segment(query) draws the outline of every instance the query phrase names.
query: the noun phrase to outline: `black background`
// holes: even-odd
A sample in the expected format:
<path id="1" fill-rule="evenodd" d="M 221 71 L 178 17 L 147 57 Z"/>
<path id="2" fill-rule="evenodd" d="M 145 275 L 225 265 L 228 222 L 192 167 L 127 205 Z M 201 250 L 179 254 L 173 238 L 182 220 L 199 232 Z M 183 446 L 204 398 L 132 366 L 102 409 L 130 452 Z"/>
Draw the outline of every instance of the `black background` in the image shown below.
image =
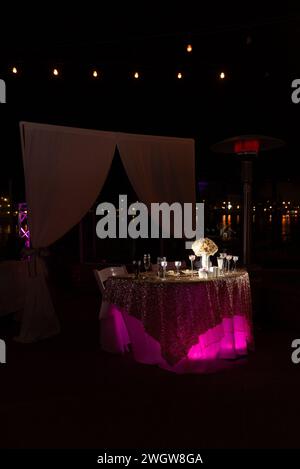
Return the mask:
<path id="1" fill-rule="evenodd" d="M 234 186 L 240 169 L 234 157 L 212 154 L 210 145 L 224 138 L 245 133 L 263 134 L 285 139 L 287 144 L 284 149 L 262 155 L 255 177 L 260 181 L 272 179 L 298 181 L 298 123 L 300 107 L 291 103 L 291 81 L 300 75 L 298 60 L 299 18 L 296 3 L 272 5 L 268 2 L 214 2 L 205 7 L 199 2 L 178 3 L 166 2 L 143 2 L 138 6 L 130 2 L 125 4 L 114 2 L 107 9 L 101 2 L 98 9 L 86 5 L 71 6 L 66 10 L 54 4 L 22 9 L 18 6 L 13 14 L 8 15 L 1 31 L 0 62 L 0 75 L 7 83 L 7 104 L 0 107 L 1 131 L 0 149 L 1 159 L 0 190 L 7 192 L 8 179 L 13 178 L 15 197 L 23 197 L 23 172 L 18 129 L 19 120 L 25 120 L 107 130 L 191 137 L 196 138 L 196 163 L 197 177 L 201 179 L 216 180 L 226 177 Z M 60 76 L 56 78 L 50 75 L 54 66 L 60 70 Z M 91 72 L 95 67 L 99 72 L 99 79 L 92 79 Z M 193 54 L 187 54 L 186 45 L 191 42 L 193 46 Z M 138 69 L 140 80 L 132 80 L 132 73 Z M 217 79 L 221 70 L 227 74 L 224 81 Z M 11 66 L 17 66 L 19 73 L 15 76 L 11 72 Z M 175 78 L 178 71 L 184 73 L 182 81 Z"/>

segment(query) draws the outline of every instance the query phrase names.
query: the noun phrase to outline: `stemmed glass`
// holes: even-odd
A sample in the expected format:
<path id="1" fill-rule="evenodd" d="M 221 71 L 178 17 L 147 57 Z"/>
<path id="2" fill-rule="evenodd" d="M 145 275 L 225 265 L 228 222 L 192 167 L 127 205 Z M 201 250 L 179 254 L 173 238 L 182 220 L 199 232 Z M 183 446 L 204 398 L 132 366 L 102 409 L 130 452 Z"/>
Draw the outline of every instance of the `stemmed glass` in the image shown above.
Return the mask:
<path id="1" fill-rule="evenodd" d="M 221 262 L 220 260 L 220 264 L 222 264 L 222 265 L 221 270 L 222 268 L 223 273 L 225 273 L 226 269 L 226 253 L 222 252 L 221 254 L 220 252 L 220 259 L 222 259 L 222 263 Z M 218 264 L 219 266 L 219 261 Z"/>
<path id="2" fill-rule="evenodd" d="M 135 278 L 139 278 L 141 263 L 141 261 L 135 261 L 134 259 L 133 264 L 135 276 Z"/>
<path id="3" fill-rule="evenodd" d="M 230 268 L 231 262 L 233 256 L 231 255 L 226 255 L 227 266 L 227 270 L 228 274 L 230 272 Z"/>
<path id="4" fill-rule="evenodd" d="M 160 277 L 161 263 L 162 259 L 161 257 L 157 257 L 157 273 L 158 277 Z"/>
<path id="5" fill-rule="evenodd" d="M 193 262 L 195 261 L 196 257 L 196 256 L 191 254 L 190 256 L 189 254 L 189 259 L 191 263 L 191 269 L 193 275 Z"/>
<path id="6" fill-rule="evenodd" d="M 234 273 L 236 270 L 236 264 L 239 258 L 238 256 L 233 256 L 234 268 Z"/>
<path id="7" fill-rule="evenodd" d="M 180 275 L 179 270 L 179 269 L 181 266 L 181 261 L 175 261 L 175 265 L 177 272 L 178 277 Z"/>
<path id="8" fill-rule="evenodd" d="M 165 259 L 163 260 L 161 261 L 161 265 L 163 269 L 163 279 L 167 278 L 166 277 L 166 269 L 168 264 L 166 260 L 165 260 L 166 258 L 162 258 Z"/>
<path id="9" fill-rule="evenodd" d="M 145 254 L 143 260 L 145 270 L 147 273 L 150 268 L 151 266 L 151 259 L 150 254 Z"/>
<path id="10" fill-rule="evenodd" d="M 223 273 L 223 269 L 224 259 L 223 257 L 218 257 L 217 260 L 219 270 Z"/>

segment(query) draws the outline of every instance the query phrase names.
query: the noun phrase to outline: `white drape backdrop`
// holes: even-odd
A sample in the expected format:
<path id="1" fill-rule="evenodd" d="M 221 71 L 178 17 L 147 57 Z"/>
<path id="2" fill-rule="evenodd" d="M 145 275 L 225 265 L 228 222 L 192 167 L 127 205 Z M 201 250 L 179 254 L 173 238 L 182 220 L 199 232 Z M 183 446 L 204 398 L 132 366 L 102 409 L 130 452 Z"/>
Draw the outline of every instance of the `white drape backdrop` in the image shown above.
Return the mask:
<path id="1" fill-rule="evenodd" d="M 195 202 L 194 144 L 194 140 L 190 139 L 186 139 L 165 137 L 155 137 L 142 135 L 118 134 L 117 143 L 121 159 L 129 179 L 136 193 L 141 201 L 148 204 L 155 202 L 165 202 L 170 203 L 175 202 Z"/>
<path id="2" fill-rule="evenodd" d="M 32 246 L 36 251 L 47 247 L 61 237 L 82 219 L 93 204 L 102 188 L 110 168 L 117 144 L 124 167 L 140 201 L 147 203 L 155 202 L 194 202 L 195 198 L 194 181 L 194 140 L 188 139 L 137 135 L 72 128 L 41 124 L 22 122 L 20 126 L 25 177 L 26 199 L 28 205 L 30 234 Z M 46 280 L 46 271 L 42 257 L 33 254 L 34 269 L 29 269 L 28 285 L 20 333 L 18 340 L 22 342 L 30 342 L 55 335 L 59 332 L 59 323 L 54 310 Z"/>
<path id="3" fill-rule="evenodd" d="M 71 228 L 78 223 L 90 208 L 97 197 L 107 176 L 115 152 L 115 141 L 110 133 L 41 125 L 26 123 L 22 123 L 21 128 L 25 177 L 26 198 L 29 214 L 28 218 L 30 230 L 32 247 L 36 249 L 47 247 L 61 237 Z M 32 261 L 36 264 L 30 270 L 32 275 L 28 279 L 24 310 L 22 317 L 20 334 L 17 339 L 22 342 L 30 342 L 55 335 L 59 332 L 59 323 L 54 310 L 46 279 L 46 272 L 43 259 L 39 256 L 34 255 Z"/>

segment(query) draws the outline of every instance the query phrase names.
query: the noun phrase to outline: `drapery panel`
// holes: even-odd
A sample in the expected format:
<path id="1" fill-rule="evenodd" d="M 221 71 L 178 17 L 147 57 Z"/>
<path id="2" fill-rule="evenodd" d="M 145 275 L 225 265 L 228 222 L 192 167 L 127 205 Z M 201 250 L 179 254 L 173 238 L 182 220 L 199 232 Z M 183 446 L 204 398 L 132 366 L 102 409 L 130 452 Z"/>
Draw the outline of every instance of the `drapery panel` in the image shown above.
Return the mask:
<path id="1" fill-rule="evenodd" d="M 31 241 L 34 248 L 44 247 L 48 246 L 61 237 L 71 228 L 78 223 L 90 208 L 96 199 L 105 181 L 112 162 L 116 145 L 115 137 L 113 133 L 63 127 L 23 123 L 25 184 L 27 203 L 30 208 L 28 217 L 30 228 Z"/>
<path id="2" fill-rule="evenodd" d="M 29 210 L 28 218 L 30 229 L 32 247 L 36 250 L 47 247 L 61 237 L 82 219 L 96 199 L 106 179 L 113 158 L 116 145 L 114 135 L 110 133 L 28 123 L 21 123 L 21 133 L 25 176 L 26 198 Z M 59 323 L 56 316 L 46 281 L 44 261 L 39 255 L 33 254 L 31 262 L 34 262 L 34 274 L 29 275 L 20 335 L 17 339 L 21 342 L 30 342 L 55 335 L 59 332 Z"/>
<path id="3" fill-rule="evenodd" d="M 35 265 L 28 279 L 24 310 L 18 340 L 22 342 L 31 342 L 57 334 L 59 330 L 59 323 L 54 310 L 46 280 L 46 272 L 44 262 L 38 250 L 47 247 L 61 237 L 83 218 L 95 201 L 105 181 L 112 162 L 117 144 L 123 164 L 132 185 L 141 201 L 147 204 L 154 202 L 195 202 L 194 176 L 194 141 L 190 139 L 134 135 L 119 133 L 98 131 L 24 122 L 20 124 L 25 179 L 26 197 L 29 214 L 29 223 L 32 245 L 36 252 L 32 257 Z"/>
<path id="4" fill-rule="evenodd" d="M 140 135 L 118 134 L 117 143 L 121 159 L 129 179 L 136 193 L 141 201 L 149 204 L 155 202 L 165 202 L 169 203 L 178 202 L 182 203 L 195 202 L 194 140 L 188 139 Z"/>

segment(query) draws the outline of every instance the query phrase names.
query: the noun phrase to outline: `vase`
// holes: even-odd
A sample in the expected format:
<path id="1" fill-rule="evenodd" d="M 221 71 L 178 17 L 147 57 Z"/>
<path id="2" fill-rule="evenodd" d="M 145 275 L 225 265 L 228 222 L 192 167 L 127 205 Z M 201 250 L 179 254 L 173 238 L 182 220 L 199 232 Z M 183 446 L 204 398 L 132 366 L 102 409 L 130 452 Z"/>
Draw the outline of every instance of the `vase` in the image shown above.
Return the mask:
<path id="1" fill-rule="evenodd" d="M 206 254 L 202 254 L 201 258 L 202 264 L 202 269 L 207 270 L 205 271 L 209 271 L 210 265 L 210 256 Z"/>

